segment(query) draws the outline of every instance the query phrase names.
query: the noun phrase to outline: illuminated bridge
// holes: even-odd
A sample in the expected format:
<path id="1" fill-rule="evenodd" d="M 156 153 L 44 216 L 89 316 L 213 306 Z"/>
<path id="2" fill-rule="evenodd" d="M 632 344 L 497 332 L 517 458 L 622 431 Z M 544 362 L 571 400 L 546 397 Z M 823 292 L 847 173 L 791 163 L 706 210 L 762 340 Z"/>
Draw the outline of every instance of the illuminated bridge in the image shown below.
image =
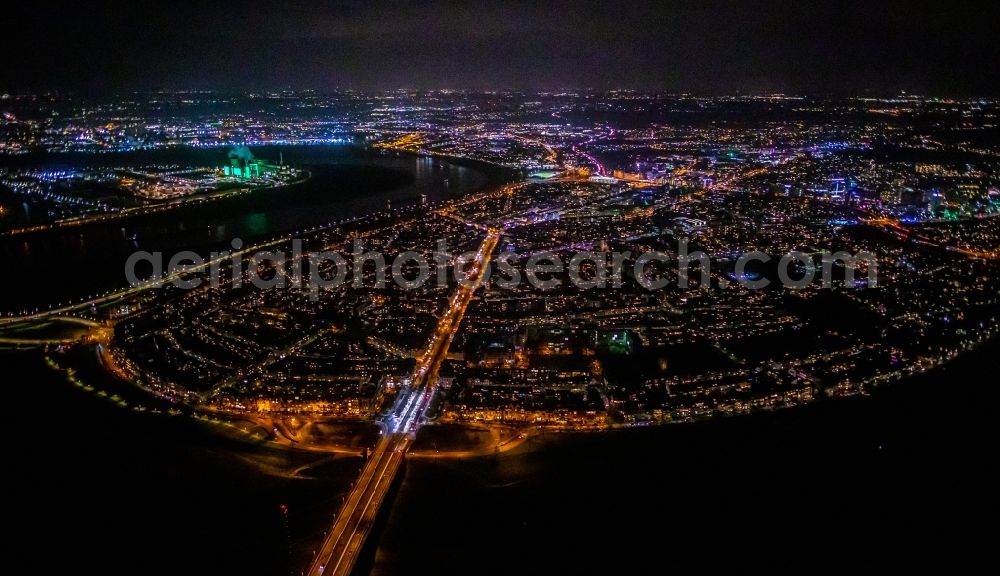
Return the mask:
<path id="1" fill-rule="evenodd" d="M 383 502 L 399 472 L 406 452 L 424 420 L 426 412 L 436 392 L 437 375 L 466 309 L 483 278 L 493 252 L 499 240 L 499 231 L 491 230 L 479 249 L 463 282 L 451 298 L 425 350 L 418 359 L 409 386 L 402 389 L 389 412 L 382 417 L 384 428 L 383 435 L 371 454 L 358 479 L 352 487 L 308 570 L 307 575 L 348 575 L 352 572 Z"/>

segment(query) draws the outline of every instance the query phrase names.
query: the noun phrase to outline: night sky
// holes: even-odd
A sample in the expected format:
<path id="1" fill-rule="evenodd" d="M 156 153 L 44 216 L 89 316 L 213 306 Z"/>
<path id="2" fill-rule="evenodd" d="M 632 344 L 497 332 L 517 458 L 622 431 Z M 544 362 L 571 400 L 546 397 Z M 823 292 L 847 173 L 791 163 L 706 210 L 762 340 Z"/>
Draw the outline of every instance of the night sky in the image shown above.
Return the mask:
<path id="1" fill-rule="evenodd" d="M 5 8 L 0 23 L 4 53 L 0 65 L 0 91 L 61 90 L 101 92 L 156 89 L 200 89 L 239 90 L 293 88 L 336 89 L 445 88 L 485 89 L 636 88 L 704 93 L 784 92 L 849 94 L 911 92 L 944 95 L 1000 95 L 1000 7 L 997 2 L 943 2 L 930 7 L 911 1 L 790 2 L 766 1 L 629 1 L 595 2 L 582 0 L 469 2 L 299 1 L 178 2 L 174 7 L 165 2 L 134 0 L 129 7 L 102 8 L 99 2 L 79 2 L 70 7 L 39 0 Z"/>

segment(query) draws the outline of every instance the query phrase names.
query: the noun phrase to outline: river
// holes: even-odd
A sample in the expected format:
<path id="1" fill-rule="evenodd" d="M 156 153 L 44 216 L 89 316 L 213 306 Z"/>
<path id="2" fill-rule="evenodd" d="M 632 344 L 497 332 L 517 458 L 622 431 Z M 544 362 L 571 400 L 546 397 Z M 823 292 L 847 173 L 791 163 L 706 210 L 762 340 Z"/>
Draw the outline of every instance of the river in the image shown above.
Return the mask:
<path id="1" fill-rule="evenodd" d="M 190 250 L 207 255 L 209 251 L 227 249 L 232 238 L 240 238 L 244 245 L 328 222 L 362 215 L 386 208 L 388 201 L 412 202 L 424 195 L 431 201 L 460 196 L 487 186 L 492 179 L 481 170 L 436 158 L 377 153 L 350 146 L 289 146 L 253 148 L 256 155 L 267 160 L 282 155 L 286 163 L 308 169 L 313 176 L 304 183 L 183 207 L 164 213 L 138 215 L 127 219 L 0 238 L 0 251 L 6 280 L 0 312 L 44 307 L 128 285 L 123 269 L 128 256 L 138 250 L 171 252 Z M 35 159 L 47 167 L 91 165 L 141 165 L 155 163 L 175 163 L 196 166 L 222 165 L 226 157 L 225 148 L 172 150 L 116 155 L 67 155 Z M 32 159 L 21 159 L 22 166 Z"/>
<path id="2" fill-rule="evenodd" d="M 698 423 L 593 434 L 545 434 L 506 454 L 462 460 L 411 460 L 380 536 L 372 574 L 379 576 L 430 572 L 442 574 L 647 573 L 726 564 L 757 567 L 858 566 L 877 551 L 883 558 L 944 555 L 954 563 L 992 550 L 991 531 L 979 529 L 998 504 L 993 440 L 1000 431 L 995 409 L 1000 392 L 984 374 L 1000 371 L 1000 343 L 994 342 L 944 368 L 876 392 L 872 397 L 829 401 L 782 411 Z M 7 371 L 5 399 L 17 408 L 8 412 L 8 479 L 14 484 L 5 503 L 5 518 L 24 544 L 6 555 L 9 564 L 110 574 L 298 574 L 361 463 L 358 458 L 337 458 L 294 480 L 274 473 L 300 465 L 307 457 L 287 450 L 239 441 L 206 424 L 183 417 L 135 413 L 69 384 L 62 375 L 46 367 L 38 351 L 0 352 Z M 131 403 L 140 398 L 117 389 Z"/>
<path id="3" fill-rule="evenodd" d="M 995 460 L 1000 394 L 994 378 L 1000 371 L 1000 342 L 995 341 L 944 367 L 862 397 L 825 401 L 791 409 L 689 424 L 616 431 L 604 434 L 546 434 L 507 454 L 466 460 L 412 460 L 380 539 L 372 576 L 432 572 L 436 574 L 631 574 L 684 573 L 723 569 L 810 572 L 821 566 L 856 570 L 878 558 L 893 566 L 938 561 L 953 567 L 991 557 L 995 543 L 981 522 L 989 524 L 1000 500 Z"/>

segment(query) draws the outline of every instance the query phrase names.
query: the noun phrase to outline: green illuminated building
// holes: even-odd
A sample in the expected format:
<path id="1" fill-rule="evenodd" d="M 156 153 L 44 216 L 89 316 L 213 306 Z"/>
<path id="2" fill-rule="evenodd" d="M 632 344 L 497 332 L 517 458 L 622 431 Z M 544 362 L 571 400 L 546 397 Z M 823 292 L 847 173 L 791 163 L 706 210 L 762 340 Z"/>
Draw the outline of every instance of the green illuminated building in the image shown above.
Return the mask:
<path id="1" fill-rule="evenodd" d="M 231 176 L 244 179 L 258 178 L 263 174 L 277 172 L 280 167 L 255 158 L 247 146 L 236 146 L 228 154 L 229 164 L 223 167 L 223 171 L 226 176 Z"/>

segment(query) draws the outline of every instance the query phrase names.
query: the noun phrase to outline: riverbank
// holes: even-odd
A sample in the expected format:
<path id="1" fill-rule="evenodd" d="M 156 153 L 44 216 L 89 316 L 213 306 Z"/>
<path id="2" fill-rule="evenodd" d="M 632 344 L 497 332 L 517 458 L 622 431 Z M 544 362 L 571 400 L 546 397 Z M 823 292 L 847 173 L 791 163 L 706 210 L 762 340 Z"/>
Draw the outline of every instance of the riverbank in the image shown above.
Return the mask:
<path id="1" fill-rule="evenodd" d="M 999 423 L 1000 392 L 989 377 L 1000 369 L 1000 342 L 995 341 L 950 365 L 874 391 L 871 396 L 841 399 L 784 410 L 685 424 L 594 433 L 547 433 L 533 436 L 515 451 L 469 459 L 412 459 L 379 546 L 372 575 L 402 574 L 409 565 L 433 566 L 439 574 L 575 573 L 579 574 L 647 572 L 721 565 L 746 568 L 795 569 L 816 565 L 852 567 L 869 564 L 871 557 L 955 566 L 982 561 L 992 553 L 988 535 L 977 527 L 997 504 L 997 473 L 991 459 Z"/>
<path id="2" fill-rule="evenodd" d="M 8 431 L 21 434 L 21 441 L 8 443 L 16 466 L 8 469 L 12 487 L 6 513 L 20 535 L 18 548 L 8 552 L 8 560 L 23 565 L 63 564 L 107 574 L 131 574 L 138 570 L 154 574 L 218 574 L 239 573 L 286 574 L 306 561 L 320 532 L 339 506 L 339 498 L 356 475 L 362 459 L 357 456 L 314 454 L 279 447 L 209 421 L 169 412 L 153 399 L 143 398 L 149 408 L 138 411 L 139 395 L 131 396 L 122 388 L 102 395 L 84 388 L 91 375 L 77 374 L 83 385 L 75 386 L 62 371 L 46 367 L 41 350 L 0 352 L 12 375 L 5 383 L 6 399 L 20 408 L 8 417 Z"/>
<path id="3" fill-rule="evenodd" d="M 418 202 L 423 197 L 435 202 L 476 192 L 513 176 L 513 172 L 496 166 L 483 173 L 472 167 L 481 163 L 407 155 L 383 154 L 350 147 L 317 147 L 280 147 L 286 161 L 308 169 L 312 177 L 304 183 L 180 207 L 165 213 L 140 215 L 119 221 L 0 238 L 0 254 L 11 269 L 18 270 L 18 281 L 11 284 L 3 312 L 21 313 L 44 309 L 69 301 L 80 302 L 125 287 L 124 264 L 135 251 L 174 253 L 186 249 L 206 256 L 212 251 L 229 250 L 232 238 L 240 238 L 245 246 L 266 242 L 284 235 L 384 210 L 392 203 Z M 171 151 L 162 161 L 179 161 L 185 151 Z M 191 162 L 205 162 L 206 151 L 197 150 Z M 279 153 L 265 146 L 261 156 Z M 146 155 L 142 161 L 155 157 Z"/>
<path id="4" fill-rule="evenodd" d="M 225 199 L 232 198 L 268 190 L 276 190 L 301 184 L 307 181 L 310 175 L 308 171 L 304 171 L 294 179 L 277 185 L 230 188 L 187 196 L 169 201 L 150 203 L 140 206 L 130 207 L 111 212 L 96 214 L 88 214 L 76 217 L 61 219 L 49 223 L 14 229 L 0 231 L 0 237 L 9 236 L 17 236 L 54 230 L 62 228 L 92 225 L 112 222 L 134 217 L 165 213 L 182 208 Z"/>

